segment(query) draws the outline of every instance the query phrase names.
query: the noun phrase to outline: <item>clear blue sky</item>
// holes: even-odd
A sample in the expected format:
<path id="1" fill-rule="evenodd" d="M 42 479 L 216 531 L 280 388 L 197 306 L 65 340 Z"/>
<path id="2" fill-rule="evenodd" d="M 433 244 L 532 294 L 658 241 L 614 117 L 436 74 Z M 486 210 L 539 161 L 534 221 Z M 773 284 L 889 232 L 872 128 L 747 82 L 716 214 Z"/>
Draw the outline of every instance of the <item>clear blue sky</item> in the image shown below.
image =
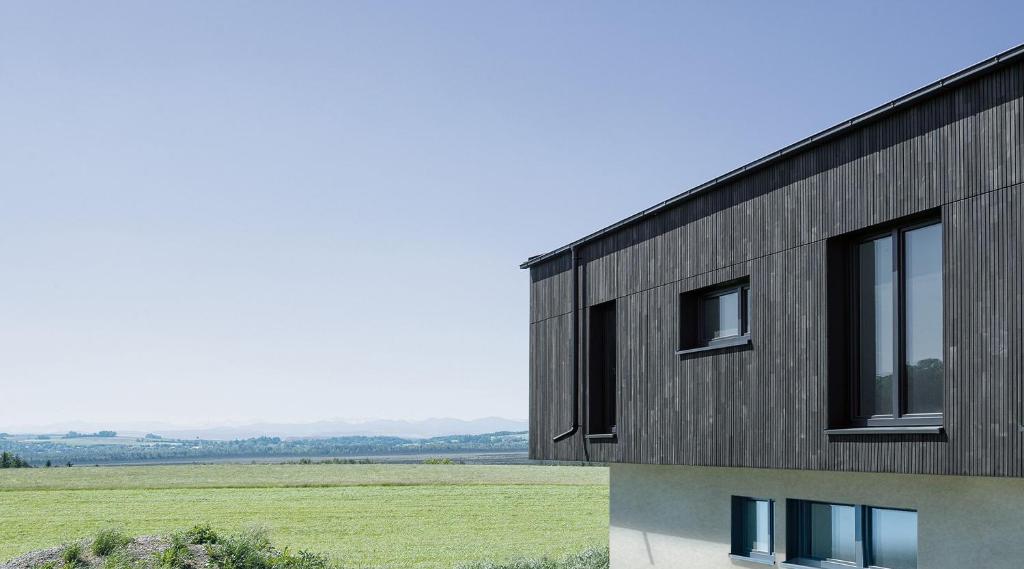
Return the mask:
<path id="1" fill-rule="evenodd" d="M 939 2 L 646 2 L 201 2 L 11 2 L 0 7 L 0 427 L 76 419 L 112 423 L 148 419 L 189 423 L 260 419 L 290 421 L 343 417 L 527 416 L 527 276 L 518 263 L 1024 40 L 1022 4 Z"/>

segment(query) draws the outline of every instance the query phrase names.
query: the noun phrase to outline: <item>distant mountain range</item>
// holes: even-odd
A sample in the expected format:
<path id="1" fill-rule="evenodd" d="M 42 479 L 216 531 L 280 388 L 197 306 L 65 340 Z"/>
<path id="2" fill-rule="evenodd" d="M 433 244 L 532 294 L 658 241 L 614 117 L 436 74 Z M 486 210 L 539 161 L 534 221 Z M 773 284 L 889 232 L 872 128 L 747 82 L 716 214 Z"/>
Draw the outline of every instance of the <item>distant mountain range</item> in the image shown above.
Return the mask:
<path id="1" fill-rule="evenodd" d="M 377 419 L 362 421 L 329 420 L 306 423 L 257 423 L 240 425 L 185 427 L 159 423 L 95 424 L 79 422 L 55 424 L 23 429 L 10 429 L 9 432 L 53 433 L 64 433 L 68 431 L 91 432 L 102 430 L 113 430 L 122 435 L 141 436 L 150 432 L 166 438 L 181 439 L 230 440 L 267 436 L 286 438 L 314 438 L 348 436 L 394 436 L 410 438 L 427 438 L 448 435 L 474 435 L 504 431 L 527 431 L 528 425 L 526 421 L 508 419 L 496 417 L 488 417 L 469 420 L 449 418 L 437 418 L 415 421 Z M 4 426 L 0 424 L 0 431 L 5 430 Z"/>

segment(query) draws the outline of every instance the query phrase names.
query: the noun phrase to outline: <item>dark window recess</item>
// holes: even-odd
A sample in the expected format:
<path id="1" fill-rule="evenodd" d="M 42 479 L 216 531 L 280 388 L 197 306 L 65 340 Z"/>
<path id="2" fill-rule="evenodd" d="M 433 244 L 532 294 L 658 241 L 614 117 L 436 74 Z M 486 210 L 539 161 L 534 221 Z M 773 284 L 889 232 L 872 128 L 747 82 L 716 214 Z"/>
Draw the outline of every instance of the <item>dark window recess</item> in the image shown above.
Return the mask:
<path id="1" fill-rule="evenodd" d="M 710 348 L 734 346 L 749 343 L 749 325 L 751 308 L 749 280 L 745 279 L 725 285 L 683 293 L 680 298 L 680 352 L 697 351 Z"/>
<path id="2" fill-rule="evenodd" d="M 616 329 L 616 309 L 614 300 L 589 308 L 588 383 L 588 434 L 593 435 L 615 434 L 616 430 L 617 358 Z"/>
<path id="3" fill-rule="evenodd" d="M 913 511 L 855 505 L 835 504 L 787 499 L 788 553 L 787 565 L 813 567 L 824 569 L 874 568 L 885 569 L 917 569 L 917 513 Z"/>
<path id="4" fill-rule="evenodd" d="M 829 372 L 828 389 L 828 425 L 831 429 L 868 428 L 906 429 L 941 426 L 943 421 L 944 341 L 943 256 L 942 225 L 933 212 L 924 217 L 918 216 L 889 225 L 829 240 L 827 247 L 827 339 Z"/>
<path id="5" fill-rule="evenodd" d="M 856 243 L 852 256 L 854 278 L 852 331 L 853 373 L 852 422 L 857 425 L 884 426 L 899 424 L 940 424 L 942 414 L 943 348 L 942 225 L 935 221 L 897 227 L 865 237 Z"/>
<path id="6" fill-rule="evenodd" d="M 774 543 L 773 504 L 772 500 L 732 496 L 732 539 L 731 556 L 769 563 L 774 563 Z"/>

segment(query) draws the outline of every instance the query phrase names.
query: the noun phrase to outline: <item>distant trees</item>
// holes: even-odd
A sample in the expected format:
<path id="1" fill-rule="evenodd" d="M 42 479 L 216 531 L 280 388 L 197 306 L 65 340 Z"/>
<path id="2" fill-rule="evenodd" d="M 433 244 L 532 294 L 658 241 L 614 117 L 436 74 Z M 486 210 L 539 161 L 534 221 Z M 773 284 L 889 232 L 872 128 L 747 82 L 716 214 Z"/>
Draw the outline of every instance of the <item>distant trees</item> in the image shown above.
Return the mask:
<path id="1" fill-rule="evenodd" d="M 349 460 L 367 456 L 417 454 L 442 458 L 447 454 L 483 452 L 521 452 L 527 449 L 527 433 L 497 432 L 479 435 L 456 435 L 419 439 L 385 436 L 357 436 L 299 439 L 284 439 L 280 437 L 260 437 L 237 440 L 189 440 L 147 437 L 114 441 L 101 439 L 90 440 L 88 445 L 77 444 L 62 436 L 44 440 L 39 437 L 23 440 L 11 439 L 0 442 L 0 449 L 16 453 L 25 460 L 40 465 L 49 459 L 52 465 L 79 464 L 96 464 L 116 462 L 137 463 L 162 460 L 196 460 L 222 458 L 228 459 L 266 457 L 294 458 L 313 457 L 321 461 L 335 458 Z M 71 438 L 82 437 L 81 432 Z"/>
<path id="2" fill-rule="evenodd" d="M 0 455 L 0 468 L 6 469 L 9 468 L 31 468 L 31 466 L 28 462 L 24 460 L 18 455 L 4 450 Z"/>
<path id="3" fill-rule="evenodd" d="M 117 436 L 117 431 L 104 430 L 93 433 L 81 433 L 74 431 L 70 431 L 62 437 L 66 439 L 83 438 L 112 438 Z"/>

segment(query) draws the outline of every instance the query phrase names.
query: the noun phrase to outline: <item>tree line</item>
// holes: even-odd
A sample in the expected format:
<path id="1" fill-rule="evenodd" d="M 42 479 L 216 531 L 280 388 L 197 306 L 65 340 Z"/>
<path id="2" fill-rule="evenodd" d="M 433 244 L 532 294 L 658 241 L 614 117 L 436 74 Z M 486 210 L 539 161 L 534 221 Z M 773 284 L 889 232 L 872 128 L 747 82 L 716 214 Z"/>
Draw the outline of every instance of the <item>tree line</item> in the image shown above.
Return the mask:
<path id="1" fill-rule="evenodd" d="M 6 469 L 9 468 L 31 468 L 30 464 L 20 456 L 8 451 L 3 451 L 0 455 L 0 468 Z"/>
<path id="2" fill-rule="evenodd" d="M 277 457 L 287 458 L 310 457 L 340 457 L 437 453 L 496 452 L 521 452 L 527 449 L 527 433 L 498 432 L 480 435 L 455 435 L 420 439 L 386 436 L 354 436 L 308 439 L 283 439 L 279 437 L 259 437 L 226 441 L 211 440 L 139 439 L 134 442 L 102 443 L 84 445 L 70 444 L 60 439 L 0 440 L 0 446 L 38 464 L 48 460 L 58 464 L 98 464 L 116 462 L 143 462 L 147 461 Z"/>

